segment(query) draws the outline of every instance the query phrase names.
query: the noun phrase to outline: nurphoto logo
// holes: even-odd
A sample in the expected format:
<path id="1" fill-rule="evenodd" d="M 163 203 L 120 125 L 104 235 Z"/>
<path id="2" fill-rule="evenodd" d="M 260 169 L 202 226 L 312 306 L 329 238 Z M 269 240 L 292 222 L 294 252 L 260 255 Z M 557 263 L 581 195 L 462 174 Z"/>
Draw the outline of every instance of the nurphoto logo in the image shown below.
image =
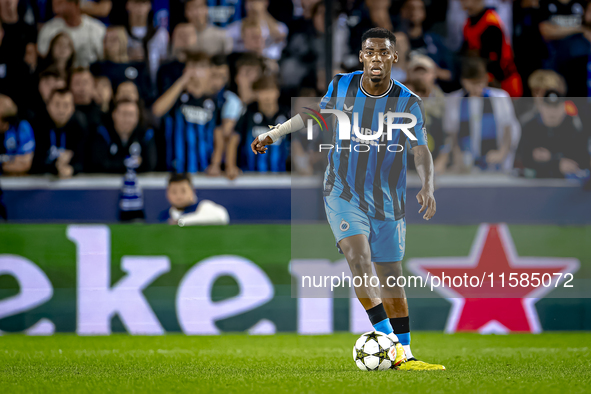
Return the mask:
<path id="1" fill-rule="evenodd" d="M 338 140 L 342 141 L 347 140 L 358 142 L 359 144 L 353 146 L 353 150 L 357 152 L 368 152 L 371 146 L 376 146 L 379 153 L 380 147 L 384 147 L 390 152 L 400 152 L 404 150 L 404 145 L 386 143 L 386 141 L 392 141 L 392 134 L 393 130 L 399 129 L 411 140 L 416 141 L 417 139 L 409 129 L 413 128 L 417 123 L 417 119 L 415 115 L 408 113 L 393 112 L 379 113 L 378 131 L 371 130 L 370 128 L 359 127 L 359 112 L 352 112 L 353 108 L 344 106 L 345 111 L 330 109 L 321 109 L 319 113 L 311 108 L 304 107 L 311 112 L 306 112 L 312 119 L 308 119 L 307 126 L 307 140 L 313 140 L 313 119 L 323 132 L 328 130 L 328 126 L 326 121 L 322 114 L 330 114 L 336 116 L 338 123 Z M 319 151 L 335 148 L 333 144 L 319 144 Z M 342 147 L 337 145 L 336 150 L 351 150 L 351 146 L 347 147 Z M 399 122 L 410 121 L 405 123 L 394 123 L 395 119 Z M 353 127 L 351 124 L 350 116 L 353 118 Z M 384 124 L 387 128 L 384 134 Z M 351 112 L 351 116 L 346 113 Z"/>

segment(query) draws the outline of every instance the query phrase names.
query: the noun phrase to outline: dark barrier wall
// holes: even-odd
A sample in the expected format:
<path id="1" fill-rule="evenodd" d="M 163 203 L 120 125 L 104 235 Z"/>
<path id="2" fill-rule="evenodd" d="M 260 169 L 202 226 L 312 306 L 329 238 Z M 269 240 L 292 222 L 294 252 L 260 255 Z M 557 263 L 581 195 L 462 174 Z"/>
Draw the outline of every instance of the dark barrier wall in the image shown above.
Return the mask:
<path id="1" fill-rule="evenodd" d="M 472 177 L 443 177 L 439 179 L 435 195 L 437 200 L 437 213 L 430 223 L 451 224 L 477 224 L 483 222 L 502 222 L 520 224 L 591 224 L 591 192 L 583 190 L 578 184 L 560 180 L 543 181 L 494 176 Z M 279 177 L 243 177 L 237 182 L 199 177 L 194 182 L 200 199 L 208 199 L 227 207 L 232 223 L 286 223 L 290 221 L 325 221 L 325 216 L 322 194 L 315 179 L 292 178 L 287 175 Z M 117 207 L 121 181 L 119 177 L 102 177 L 77 179 L 65 182 L 38 181 L 31 184 L 29 179 L 5 179 L 0 183 L 3 187 L 10 221 L 19 222 L 92 222 L 111 223 L 117 221 Z M 147 223 L 157 222 L 158 214 L 168 208 L 165 196 L 165 175 L 142 178 Z M 419 190 L 418 178 L 410 178 L 407 193 L 407 223 L 422 223 L 421 215 L 416 214 L 419 208 L 415 196 Z"/>

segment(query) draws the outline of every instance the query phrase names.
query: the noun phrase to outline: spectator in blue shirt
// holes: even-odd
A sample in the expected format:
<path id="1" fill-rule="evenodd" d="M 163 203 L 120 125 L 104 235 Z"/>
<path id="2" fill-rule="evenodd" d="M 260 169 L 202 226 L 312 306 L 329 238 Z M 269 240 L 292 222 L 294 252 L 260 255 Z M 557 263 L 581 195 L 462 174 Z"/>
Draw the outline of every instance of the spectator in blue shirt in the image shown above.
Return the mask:
<path id="1" fill-rule="evenodd" d="M 1 172 L 5 175 L 22 175 L 27 173 L 30 169 L 32 164 L 35 147 L 35 142 L 33 130 L 28 122 L 17 118 L 18 109 L 15 103 L 8 96 L 0 95 L 0 135 L 3 135 L 3 143 L 0 147 L 0 154 Z"/>

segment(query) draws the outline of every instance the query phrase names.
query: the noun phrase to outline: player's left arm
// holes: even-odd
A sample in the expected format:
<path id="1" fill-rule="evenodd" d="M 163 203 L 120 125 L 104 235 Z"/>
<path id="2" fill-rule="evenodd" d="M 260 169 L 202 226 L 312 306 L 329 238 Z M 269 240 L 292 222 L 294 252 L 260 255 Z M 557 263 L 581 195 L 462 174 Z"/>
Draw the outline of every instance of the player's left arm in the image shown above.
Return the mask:
<path id="1" fill-rule="evenodd" d="M 416 170 L 422 182 L 422 187 L 416 197 L 418 202 L 421 206 L 419 213 L 424 213 L 423 219 L 428 220 L 432 218 L 436 211 L 436 203 L 434 195 L 434 167 L 431 153 L 428 147 L 427 134 L 424 125 L 425 116 L 422 101 L 419 99 L 416 103 L 412 105 L 410 111 L 417 119 L 417 123 L 413 129 L 417 141 L 411 141 Z"/>

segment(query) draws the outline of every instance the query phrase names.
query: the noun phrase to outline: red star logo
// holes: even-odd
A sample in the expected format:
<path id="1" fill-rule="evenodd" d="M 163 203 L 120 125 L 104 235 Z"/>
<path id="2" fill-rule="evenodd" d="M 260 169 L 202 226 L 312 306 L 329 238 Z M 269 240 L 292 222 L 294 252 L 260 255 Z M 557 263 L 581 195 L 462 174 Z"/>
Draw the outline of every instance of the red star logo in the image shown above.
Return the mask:
<path id="1" fill-rule="evenodd" d="M 457 281 L 450 286 L 447 278 L 444 285 L 433 289 L 453 303 L 446 326 L 446 332 L 451 333 L 458 331 L 478 331 L 482 333 L 504 333 L 515 331 L 542 332 L 535 306 L 537 301 L 571 276 L 564 277 L 566 273 L 572 274 L 579 269 L 579 260 L 571 258 L 518 257 L 509 230 L 505 224 L 494 225 L 482 224 L 478 231 L 469 256 L 465 257 L 419 258 L 409 260 L 407 267 L 414 273 L 430 281 L 427 287 L 431 286 L 433 278 L 445 276 L 467 278 L 461 284 Z M 536 287 L 532 286 L 536 281 L 521 281 L 521 274 L 526 274 L 530 280 L 535 272 L 540 280 L 545 277 L 545 282 Z M 515 273 L 519 281 L 517 286 L 511 288 L 509 281 L 510 273 Z M 504 284 L 499 275 L 504 273 Z M 562 273 L 560 277 L 554 274 Z"/>

